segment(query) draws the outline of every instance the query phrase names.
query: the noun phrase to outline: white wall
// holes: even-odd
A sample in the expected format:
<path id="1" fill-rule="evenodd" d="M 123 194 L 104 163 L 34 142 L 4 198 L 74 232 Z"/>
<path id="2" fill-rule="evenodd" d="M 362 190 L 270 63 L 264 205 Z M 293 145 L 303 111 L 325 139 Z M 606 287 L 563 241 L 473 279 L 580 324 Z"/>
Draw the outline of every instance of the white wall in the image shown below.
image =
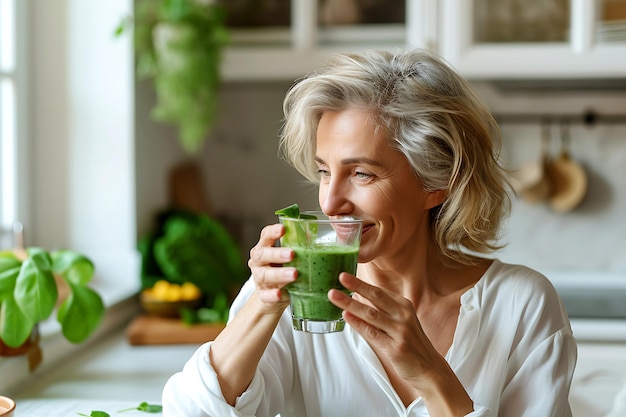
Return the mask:
<path id="1" fill-rule="evenodd" d="M 31 224 L 26 224 L 26 244 L 53 248 L 70 248 L 82 251 L 94 258 L 99 274 L 114 277 L 122 272 L 133 274 L 136 261 L 135 170 L 133 64 L 131 37 L 115 39 L 112 34 L 120 19 L 132 12 L 132 0 L 30 0 L 30 89 L 29 127 L 31 148 L 29 156 Z"/>
<path id="2" fill-rule="evenodd" d="M 626 241 L 623 236 L 626 231 L 626 166 L 626 121 L 619 124 L 604 124 L 600 122 L 594 125 L 576 124 L 570 126 L 570 143 L 569 150 L 572 158 L 584 167 L 589 181 L 587 194 L 580 206 L 568 213 L 558 213 L 552 210 L 547 203 L 531 204 L 515 198 L 512 214 L 506 226 L 507 233 L 504 237 L 509 244 L 501 255 L 508 260 L 527 264 L 543 271 L 560 270 L 622 271 L 626 278 Z M 532 113 L 540 115 L 561 114 L 581 115 L 589 109 L 603 115 L 626 115 L 626 90 L 586 91 L 565 91 L 548 89 L 528 91 L 498 91 L 492 88 L 480 88 L 481 93 L 495 112 Z M 539 123 L 521 125 L 502 123 L 501 128 L 505 147 L 503 157 L 508 167 L 515 168 L 528 161 L 538 160 L 540 154 L 541 142 L 541 127 Z M 554 122 L 550 156 L 556 158 L 561 151 L 558 121 Z"/>

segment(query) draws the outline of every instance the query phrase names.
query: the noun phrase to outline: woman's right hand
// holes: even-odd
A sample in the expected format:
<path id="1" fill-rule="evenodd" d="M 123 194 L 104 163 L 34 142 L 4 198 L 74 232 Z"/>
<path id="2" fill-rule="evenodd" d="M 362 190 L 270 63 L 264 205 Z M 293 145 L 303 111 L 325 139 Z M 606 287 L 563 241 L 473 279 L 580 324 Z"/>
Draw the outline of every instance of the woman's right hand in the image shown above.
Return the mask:
<path id="1" fill-rule="evenodd" d="M 255 282 L 258 299 L 268 312 L 282 312 L 290 302 L 287 292 L 283 290 L 286 285 L 296 280 L 297 272 L 295 268 L 282 266 L 283 263 L 290 262 L 294 256 L 293 249 L 282 247 L 275 247 L 274 243 L 283 236 L 285 230 L 282 224 L 267 225 L 262 229 L 258 243 L 251 249 L 248 264 Z"/>

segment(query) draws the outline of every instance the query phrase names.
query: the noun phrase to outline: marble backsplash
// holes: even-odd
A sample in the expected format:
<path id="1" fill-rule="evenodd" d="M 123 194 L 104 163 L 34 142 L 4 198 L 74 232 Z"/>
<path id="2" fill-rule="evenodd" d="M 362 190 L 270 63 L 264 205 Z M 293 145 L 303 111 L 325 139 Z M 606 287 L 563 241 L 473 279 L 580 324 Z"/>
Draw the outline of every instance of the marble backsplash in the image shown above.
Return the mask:
<path id="1" fill-rule="evenodd" d="M 507 245 L 498 256 L 504 260 L 526 264 L 541 270 L 565 270 L 623 271 L 626 278 L 626 123 L 600 123 L 592 125 L 574 124 L 570 126 L 570 155 L 583 166 L 588 176 L 588 191 L 580 206 L 568 213 L 556 213 L 545 203 L 530 204 L 513 196 L 513 209 L 504 229 L 503 240 Z M 217 212 L 232 225 L 243 249 L 247 251 L 256 242 L 261 226 L 276 221 L 273 213 L 276 208 L 296 202 L 305 207 L 317 206 L 317 190 L 307 185 L 293 169 L 277 158 L 277 132 L 280 126 L 282 98 L 290 83 L 232 83 L 224 86 L 219 125 L 203 150 L 202 161 L 210 196 Z M 487 84 L 478 84 L 479 93 L 497 114 L 532 113 L 538 118 L 522 123 L 501 123 L 503 142 L 502 162 L 511 169 L 525 162 L 538 159 L 541 147 L 541 118 L 553 114 L 582 114 L 590 108 L 601 114 L 619 114 L 620 108 L 626 115 L 626 91 L 619 91 L 501 90 Z M 557 137 L 551 142 L 551 156 L 559 153 L 559 142 Z"/>

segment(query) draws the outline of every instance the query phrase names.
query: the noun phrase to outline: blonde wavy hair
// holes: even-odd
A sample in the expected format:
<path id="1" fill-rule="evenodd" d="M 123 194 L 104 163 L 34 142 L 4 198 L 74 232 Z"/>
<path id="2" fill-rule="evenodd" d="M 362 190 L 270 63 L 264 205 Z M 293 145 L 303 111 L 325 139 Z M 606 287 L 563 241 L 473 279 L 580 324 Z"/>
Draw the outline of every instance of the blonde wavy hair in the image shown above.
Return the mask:
<path id="1" fill-rule="evenodd" d="M 484 254 L 492 252 L 503 246 L 498 243 L 501 223 L 510 211 L 510 202 L 503 170 L 499 162 L 501 140 L 498 125 L 488 109 L 477 96 L 470 85 L 443 61 L 431 53 L 418 49 L 394 53 L 387 51 L 371 51 L 361 54 L 344 54 L 336 56 L 325 68 L 296 82 L 287 93 L 283 106 L 285 120 L 280 133 L 279 155 L 312 182 L 319 182 L 315 157 L 317 127 L 323 112 L 359 108 L 371 113 L 376 127 L 385 131 L 393 147 L 405 155 L 426 191 L 446 190 L 446 198 L 443 204 L 431 210 L 431 224 L 434 240 L 443 256 L 470 265 L 475 258 L 470 252 Z"/>

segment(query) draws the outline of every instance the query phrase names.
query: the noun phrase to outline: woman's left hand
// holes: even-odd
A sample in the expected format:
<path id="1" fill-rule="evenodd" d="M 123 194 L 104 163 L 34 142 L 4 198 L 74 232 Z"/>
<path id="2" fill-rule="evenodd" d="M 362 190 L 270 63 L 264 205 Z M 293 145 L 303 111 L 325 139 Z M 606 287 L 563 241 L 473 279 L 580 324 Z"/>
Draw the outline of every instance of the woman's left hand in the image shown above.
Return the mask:
<path id="1" fill-rule="evenodd" d="M 417 394 L 423 397 L 430 414 L 434 416 L 465 416 L 473 410 L 473 402 L 456 376 L 445 360 L 436 350 L 426 335 L 417 317 L 415 308 L 409 300 L 392 292 L 366 283 L 355 276 L 344 272 L 340 276 L 340 281 L 346 288 L 354 293 L 352 297 L 338 290 L 332 289 L 329 293 L 329 299 L 337 306 L 343 309 L 343 319 L 368 342 L 384 364 L 389 364 L 394 372 Z"/>
<path id="2" fill-rule="evenodd" d="M 409 300 L 392 292 L 366 283 L 355 276 L 344 272 L 340 276 L 340 281 L 346 288 L 354 293 L 352 297 L 338 290 L 330 290 L 329 299 L 337 306 L 344 310 L 343 316 L 345 321 L 363 337 L 378 354 L 389 360 L 398 376 L 418 389 L 428 383 L 429 377 L 436 368 L 440 366 L 443 359 L 436 350 L 424 332 L 416 314 L 415 306 Z"/>

